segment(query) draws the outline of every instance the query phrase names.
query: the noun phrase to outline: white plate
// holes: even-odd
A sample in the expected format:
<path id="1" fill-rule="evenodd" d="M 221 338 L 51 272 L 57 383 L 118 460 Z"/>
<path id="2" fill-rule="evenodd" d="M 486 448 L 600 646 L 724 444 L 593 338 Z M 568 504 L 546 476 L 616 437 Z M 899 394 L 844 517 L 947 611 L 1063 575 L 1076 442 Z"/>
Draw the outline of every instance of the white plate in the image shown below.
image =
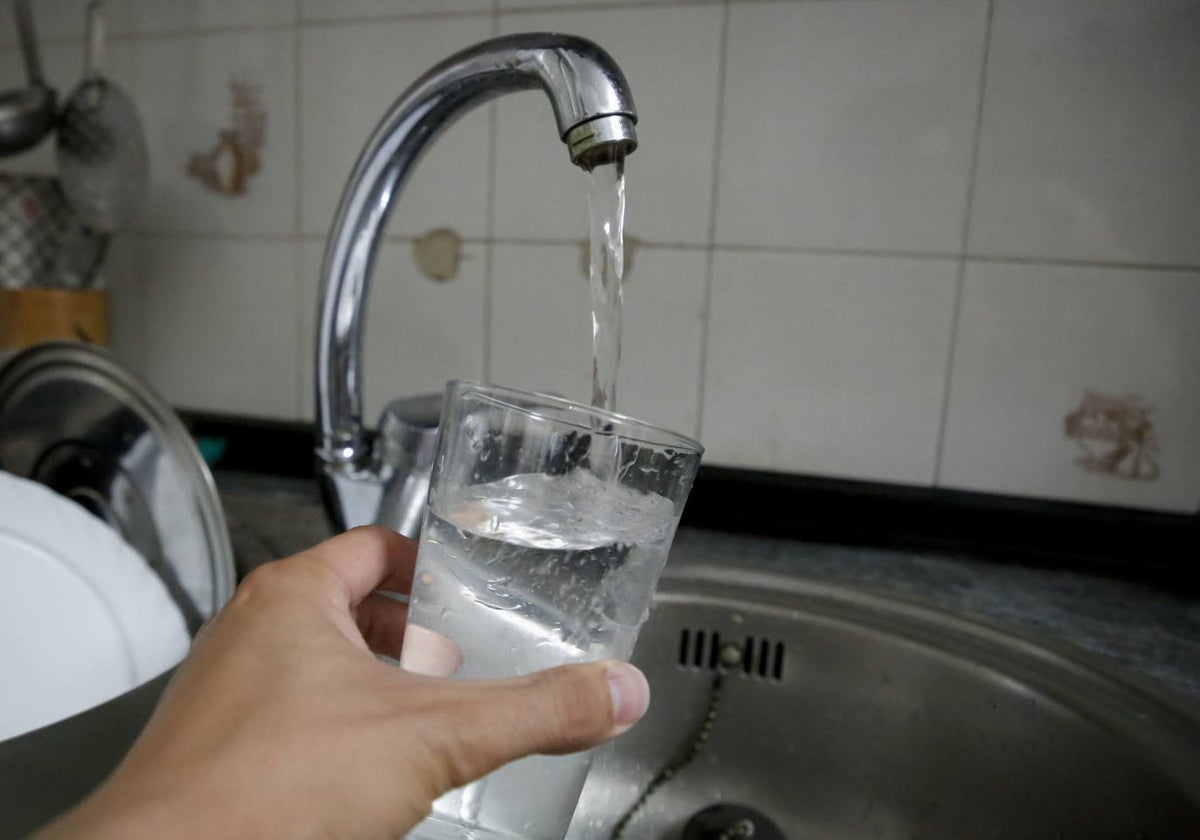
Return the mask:
<path id="1" fill-rule="evenodd" d="M 0 741 L 60 720 L 122 694 L 180 662 L 191 641 L 182 617 L 163 584 L 140 555 L 112 529 L 74 503 L 36 483 L 0 471 Z"/>

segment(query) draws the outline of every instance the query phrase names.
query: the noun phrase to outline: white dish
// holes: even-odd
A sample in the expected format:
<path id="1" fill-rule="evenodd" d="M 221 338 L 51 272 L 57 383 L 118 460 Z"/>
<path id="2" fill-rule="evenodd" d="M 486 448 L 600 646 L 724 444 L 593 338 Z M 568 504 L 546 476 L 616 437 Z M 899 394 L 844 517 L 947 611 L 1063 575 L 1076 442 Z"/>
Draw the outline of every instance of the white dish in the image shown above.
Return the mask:
<path id="1" fill-rule="evenodd" d="M 0 741 L 60 720 L 122 694 L 180 662 L 191 642 L 181 614 L 163 584 L 139 554 L 110 527 L 75 504 L 37 483 L 0 471 Z"/>

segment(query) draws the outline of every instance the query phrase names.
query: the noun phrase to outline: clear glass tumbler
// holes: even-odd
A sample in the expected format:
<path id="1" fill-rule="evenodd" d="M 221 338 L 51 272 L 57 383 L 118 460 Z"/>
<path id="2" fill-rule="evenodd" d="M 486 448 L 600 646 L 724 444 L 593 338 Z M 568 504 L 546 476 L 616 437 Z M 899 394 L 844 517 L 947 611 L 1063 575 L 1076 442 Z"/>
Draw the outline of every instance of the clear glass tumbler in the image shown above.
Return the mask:
<path id="1" fill-rule="evenodd" d="M 448 386 L 410 605 L 409 624 L 453 640 L 462 654 L 455 678 L 484 679 L 521 675 L 568 663 L 630 657 L 702 455 L 702 446 L 688 437 L 561 398 L 466 382 L 450 382 Z M 517 761 L 436 801 L 432 816 L 411 833 L 411 838 L 519 838 L 523 840 L 560 840 L 565 835 L 591 762 L 589 753 L 567 756 L 536 756 Z M 411 671 L 427 671 L 430 633 L 414 632 L 407 636 L 400 664 Z"/>

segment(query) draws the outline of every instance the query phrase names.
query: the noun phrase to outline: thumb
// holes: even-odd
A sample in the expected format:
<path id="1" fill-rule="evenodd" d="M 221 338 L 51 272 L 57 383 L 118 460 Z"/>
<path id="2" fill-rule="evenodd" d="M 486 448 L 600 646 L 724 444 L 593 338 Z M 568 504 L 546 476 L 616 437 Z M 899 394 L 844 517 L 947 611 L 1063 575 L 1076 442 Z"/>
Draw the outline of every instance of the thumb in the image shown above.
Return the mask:
<path id="1" fill-rule="evenodd" d="M 563 666 L 522 677 L 474 684 L 471 713 L 458 717 L 458 743 L 470 756 L 458 768 L 465 781 L 480 776 L 508 762 L 534 753 L 561 754 L 592 748 L 627 730 L 644 715 L 650 700 L 649 685 L 640 670 L 627 663 L 613 660 Z"/>

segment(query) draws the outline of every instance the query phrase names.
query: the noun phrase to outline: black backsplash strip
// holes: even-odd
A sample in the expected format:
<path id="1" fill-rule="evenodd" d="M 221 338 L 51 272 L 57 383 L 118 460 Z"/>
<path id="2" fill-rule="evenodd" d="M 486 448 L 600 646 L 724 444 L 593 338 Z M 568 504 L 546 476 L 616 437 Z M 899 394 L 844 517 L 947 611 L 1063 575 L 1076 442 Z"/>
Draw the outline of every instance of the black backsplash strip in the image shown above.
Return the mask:
<path id="1" fill-rule="evenodd" d="M 207 438 L 224 443 L 211 467 L 297 478 L 315 478 L 314 431 L 311 424 L 240 417 L 180 410 L 179 414 L 195 439 Z"/>
<path id="2" fill-rule="evenodd" d="M 1200 587 L 1200 517 L 1121 508 L 1020 498 L 981 493 L 708 467 L 703 469 L 688 502 L 684 523 L 725 531 L 884 548 L 970 554 L 979 557 L 1037 565 L 1096 569 L 1123 576 Z"/>
<path id="3" fill-rule="evenodd" d="M 1122 508 L 1027 499 L 961 491 L 804 476 L 702 466 L 682 520 L 685 525 L 732 532 L 851 545 L 970 554 L 1006 562 L 1093 569 L 1129 577 L 1200 589 L 1200 516 L 1163 514 Z M 214 464 L 216 468 L 315 479 L 312 424 L 263 420 L 185 411 L 180 413 L 195 437 L 224 441 L 223 452 Z"/>

